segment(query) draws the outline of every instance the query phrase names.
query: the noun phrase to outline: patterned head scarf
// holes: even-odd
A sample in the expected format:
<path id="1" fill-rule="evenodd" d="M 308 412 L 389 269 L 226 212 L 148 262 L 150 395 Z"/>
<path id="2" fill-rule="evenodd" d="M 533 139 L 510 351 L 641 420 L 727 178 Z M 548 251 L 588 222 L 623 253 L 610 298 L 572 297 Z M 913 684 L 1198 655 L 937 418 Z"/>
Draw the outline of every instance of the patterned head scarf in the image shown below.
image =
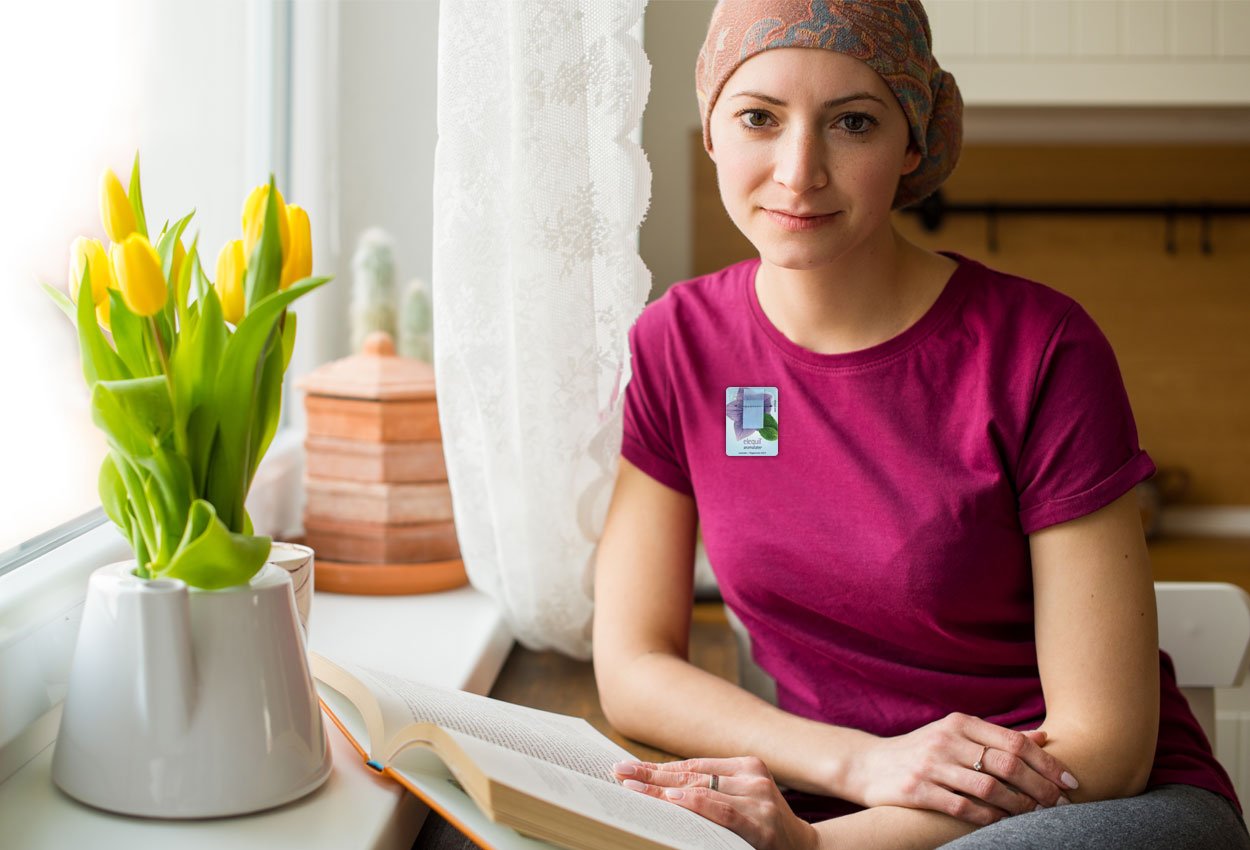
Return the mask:
<path id="1" fill-rule="evenodd" d="M 939 67 L 931 52 L 932 34 L 921 0 L 718 0 L 697 64 L 696 87 L 701 111 L 705 148 L 711 153 L 710 115 L 725 83 L 744 61 L 765 50 L 789 47 L 806 47 L 832 50 L 863 61 L 882 77 L 900 104 L 909 124 L 912 143 L 923 156 L 919 167 L 902 177 L 893 204 L 895 209 L 922 199 L 937 189 L 953 170 L 960 152 L 962 136 L 962 100 L 953 75 Z"/>

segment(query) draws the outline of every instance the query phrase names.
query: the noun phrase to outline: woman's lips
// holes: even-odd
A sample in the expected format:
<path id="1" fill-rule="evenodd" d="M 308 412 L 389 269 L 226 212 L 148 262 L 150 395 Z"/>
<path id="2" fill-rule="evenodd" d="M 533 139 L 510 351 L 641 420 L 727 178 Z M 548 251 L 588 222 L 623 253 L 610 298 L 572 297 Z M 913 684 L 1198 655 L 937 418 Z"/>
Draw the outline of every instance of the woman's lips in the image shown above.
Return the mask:
<path id="1" fill-rule="evenodd" d="M 807 214 L 793 214 L 773 209 L 763 208 L 765 213 L 782 228 L 794 232 L 810 231 L 817 229 L 829 223 L 836 217 L 837 213 L 815 215 Z"/>

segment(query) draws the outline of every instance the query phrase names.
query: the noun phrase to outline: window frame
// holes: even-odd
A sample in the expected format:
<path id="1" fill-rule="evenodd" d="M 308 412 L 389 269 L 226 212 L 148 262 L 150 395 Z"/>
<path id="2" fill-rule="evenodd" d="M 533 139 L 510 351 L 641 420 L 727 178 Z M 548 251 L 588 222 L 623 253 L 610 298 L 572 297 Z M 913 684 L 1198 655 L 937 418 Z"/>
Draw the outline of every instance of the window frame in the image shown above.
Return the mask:
<path id="1" fill-rule="evenodd" d="M 8 765 L 4 757 L 4 746 L 58 707 L 63 697 L 90 573 L 103 565 L 131 557 L 129 543 L 99 506 L 0 552 L 0 693 L 5 694 L 5 712 L 0 713 L 0 782 L 22 765 Z M 291 168 L 293 52 L 294 4 L 289 0 L 262 0 L 250 5 L 248 58 L 258 83 L 250 95 L 248 113 L 251 130 L 245 147 L 249 173 L 273 173 L 278 183 L 288 183 Z M 287 537 L 301 531 L 298 518 L 302 511 L 302 434 L 290 408 L 294 400 L 288 375 L 280 427 L 254 479 L 251 495 L 269 505 L 285 505 L 287 510 L 268 510 L 269 518 L 285 518 L 285 527 L 258 527 L 258 532 Z"/>

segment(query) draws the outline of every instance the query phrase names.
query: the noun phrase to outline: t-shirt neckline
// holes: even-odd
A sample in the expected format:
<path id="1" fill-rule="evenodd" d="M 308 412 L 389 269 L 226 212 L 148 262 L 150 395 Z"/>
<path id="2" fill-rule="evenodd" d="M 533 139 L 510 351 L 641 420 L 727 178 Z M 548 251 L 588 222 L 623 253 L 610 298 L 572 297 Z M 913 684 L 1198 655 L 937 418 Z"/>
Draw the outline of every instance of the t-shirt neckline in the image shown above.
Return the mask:
<path id="1" fill-rule="evenodd" d="M 742 290 L 754 319 L 770 342 L 788 357 L 808 365 L 824 369 L 860 368 L 887 359 L 912 347 L 936 328 L 962 299 L 976 262 L 954 252 L 940 251 L 940 254 L 956 261 L 958 265 L 947 281 L 937 299 L 919 319 L 895 336 L 867 348 L 849 352 L 828 354 L 816 352 L 794 343 L 779 330 L 766 315 L 759 303 L 754 283 L 760 263 L 758 258 L 747 262 L 742 281 Z"/>

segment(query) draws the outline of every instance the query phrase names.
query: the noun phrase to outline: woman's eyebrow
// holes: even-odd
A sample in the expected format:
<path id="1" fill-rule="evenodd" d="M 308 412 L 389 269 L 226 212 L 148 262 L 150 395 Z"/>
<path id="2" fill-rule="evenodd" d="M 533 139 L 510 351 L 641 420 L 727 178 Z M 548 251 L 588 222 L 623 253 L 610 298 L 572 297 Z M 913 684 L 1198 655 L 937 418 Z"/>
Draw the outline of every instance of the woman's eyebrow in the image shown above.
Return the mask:
<path id="1" fill-rule="evenodd" d="M 828 109 L 850 102 L 858 100 L 872 100 L 884 106 L 885 102 L 880 98 L 868 92 L 859 92 L 826 101 L 822 107 Z M 730 96 L 734 98 L 747 97 L 760 100 L 773 105 L 783 107 L 787 105 L 783 100 L 760 92 L 750 91 L 741 91 Z"/>

